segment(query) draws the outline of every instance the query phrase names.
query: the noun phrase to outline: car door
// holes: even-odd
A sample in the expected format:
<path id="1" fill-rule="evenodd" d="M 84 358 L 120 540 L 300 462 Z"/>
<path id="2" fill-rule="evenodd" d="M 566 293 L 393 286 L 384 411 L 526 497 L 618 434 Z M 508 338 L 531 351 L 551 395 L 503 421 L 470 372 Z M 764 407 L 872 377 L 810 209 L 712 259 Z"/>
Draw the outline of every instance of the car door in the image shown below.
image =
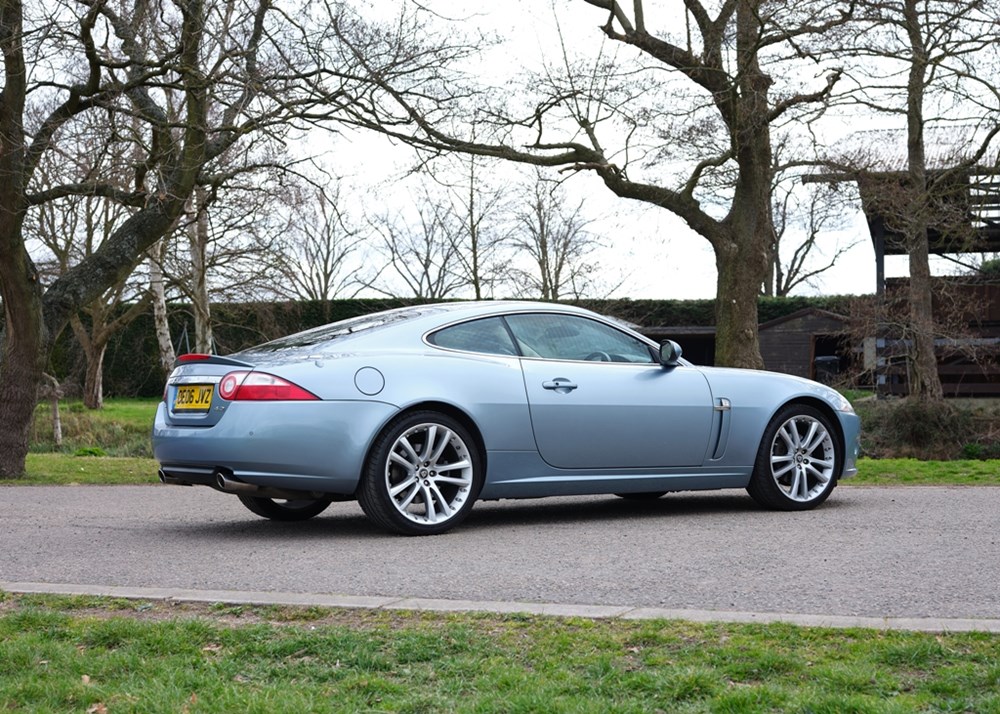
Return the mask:
<path id="1" fill-rule="evenodd" d="M 552 466 L 569 469 L 656 468 L 697 466 L 705 462 L 713 416 L 712 396 L 707 381 L 698 369 L 684 365 L 666 368 L 654 360 L 650 345 L 608 324 L 581 316 L 547 313 L 507 315 L 507 322 L 524 357 L 521 361 L 534 437 L 541 457 Z"/>

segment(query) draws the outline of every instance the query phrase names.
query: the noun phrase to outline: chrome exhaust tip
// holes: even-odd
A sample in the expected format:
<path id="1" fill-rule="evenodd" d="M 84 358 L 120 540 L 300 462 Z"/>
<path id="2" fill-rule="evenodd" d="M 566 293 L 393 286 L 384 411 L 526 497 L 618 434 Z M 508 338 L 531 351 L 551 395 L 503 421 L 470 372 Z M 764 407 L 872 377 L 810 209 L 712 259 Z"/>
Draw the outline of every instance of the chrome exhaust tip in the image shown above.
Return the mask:
<path id="1" fill-rule="evenodd" d="M 217 469 L 214 474 L 214 483 L 216 488 L 221 491 L 228 493 L 256 494 L 263 490 L 260 486 L 243 482 L 234 478 L 223 469 Z"/>
<path id="2" fill-rule="evenodd" d="M 180 477 L 166 473 L 166 472 L 163 468 L 157 470 L 157 475 L 161 483 L 168 485 L 187 486 L 194 485 L 189 481 Z"/>
<path id="3" fill-rule="evenodd" d="M 226 469 L 218 468 L 213 475 L 213 487 L 225 493 L 234 494 L 252 495 L 256 497 L 286 499 L 321 498 L 325 494 L 309 492 L 289 490 L 247 483 L 234 478 L 231 472 Z"/>

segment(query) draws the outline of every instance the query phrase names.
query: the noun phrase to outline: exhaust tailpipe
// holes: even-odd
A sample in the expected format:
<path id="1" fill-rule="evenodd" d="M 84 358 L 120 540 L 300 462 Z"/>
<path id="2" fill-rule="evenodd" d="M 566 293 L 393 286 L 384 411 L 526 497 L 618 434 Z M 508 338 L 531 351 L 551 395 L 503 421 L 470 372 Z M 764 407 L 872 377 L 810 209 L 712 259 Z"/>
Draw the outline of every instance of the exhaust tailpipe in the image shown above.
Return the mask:
<path id="1" fill-rule="evenodd" d="M 162 469 L 158 469 L 157 475 L 161 483 L 168 485 L 190 486 L 194 485 L 191 482 L 168 474 Z"/>
<path id="2" fill-rule="evenodd" d="M 215 486 L 220 490 L 229 493 L 256 493 L 260 491 L 261 487 L 256 485 L 247 483 L 234 479 L 221 469 L 218 469 L 214 475 Z"/>
<path id="3" fill-rule="evenodd" d="M 214 474 L 214 487 L 224 493 L 251 495 L 266 498 L 289 499 L 318 498 L 324 494 L 302 491 L 295 491 L 256 485 L 237 480 L 223 469 L 217 469 Z"/>

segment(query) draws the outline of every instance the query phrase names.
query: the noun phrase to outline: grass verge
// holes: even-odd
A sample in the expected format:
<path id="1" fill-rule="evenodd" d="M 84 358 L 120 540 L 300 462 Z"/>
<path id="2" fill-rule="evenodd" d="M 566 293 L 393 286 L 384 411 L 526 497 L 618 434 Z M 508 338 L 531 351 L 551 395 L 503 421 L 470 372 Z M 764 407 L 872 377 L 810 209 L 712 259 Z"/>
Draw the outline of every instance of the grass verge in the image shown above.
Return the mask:
<path id="1" fill-rule="evenodd" d="M 788 625 L 695 624 L 675 621 L 599 621 L 509 615 L 439 614 L 167 604 L 95 599 L 0 595 L 0 709 L 35 712 L 310 712 L 314 711 L 455 712 L 874 712 L 953 711 L 1000 712 L 1000 635 L 942 634 L 804 628 Z"/>
<path id="2" fill-rule="evenodd" d="M 17 485 L 65 485 L 98 484 L 108 485 L 147 484 L 158 483 L 157 475 L 158 465 L 154 459 L 143 457 L 114 457 L 80 456 L 62 453 L 29 453 L 26 462 L 26 472 L 23 478 L 8 482 L 0 481 L 0 484 Z"/>
<path id="3" fill-rule="evenodd" d="M 922 461 L 910 458 L 890 459 L 866 459 L 859 460 L 859 473 L 857 477 L 845 480 L 843 484 L 864 485 L 957 485 L 1000 486 L 1000 460 Z"/>
<path id="4" fill-rule="evenodd" d="M 107 401 L 101 410 L 87 410 L 81 402 L 65 402 L 59 410 L 63 440 L 61 445 L 55 445 L 51 406 L 46 403 L 39 404 L 36 409 L 29 436 L 32 451 L 38 453 L 59 453 L 108 456 L 137 457 L 151 457 L 150 436 L 158 399 L 116 399 Z"/>

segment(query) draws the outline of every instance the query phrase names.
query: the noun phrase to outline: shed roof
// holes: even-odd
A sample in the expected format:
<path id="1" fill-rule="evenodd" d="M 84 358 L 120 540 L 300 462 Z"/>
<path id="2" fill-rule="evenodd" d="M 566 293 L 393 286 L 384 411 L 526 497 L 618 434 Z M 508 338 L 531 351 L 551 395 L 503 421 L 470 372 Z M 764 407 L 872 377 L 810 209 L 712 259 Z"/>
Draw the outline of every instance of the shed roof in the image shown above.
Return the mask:
<path id="1" fill-rule="evenodd" d="M 809 316 L 820 317 L 833 321 L 844 323 L 848 322 L 849 318 L 843 315 L 819 308 L 807 307 L 763 323 L 759 326 L 759 330 L 763 331 L 777 327 L 786 323 L 804 318 Z"/>

